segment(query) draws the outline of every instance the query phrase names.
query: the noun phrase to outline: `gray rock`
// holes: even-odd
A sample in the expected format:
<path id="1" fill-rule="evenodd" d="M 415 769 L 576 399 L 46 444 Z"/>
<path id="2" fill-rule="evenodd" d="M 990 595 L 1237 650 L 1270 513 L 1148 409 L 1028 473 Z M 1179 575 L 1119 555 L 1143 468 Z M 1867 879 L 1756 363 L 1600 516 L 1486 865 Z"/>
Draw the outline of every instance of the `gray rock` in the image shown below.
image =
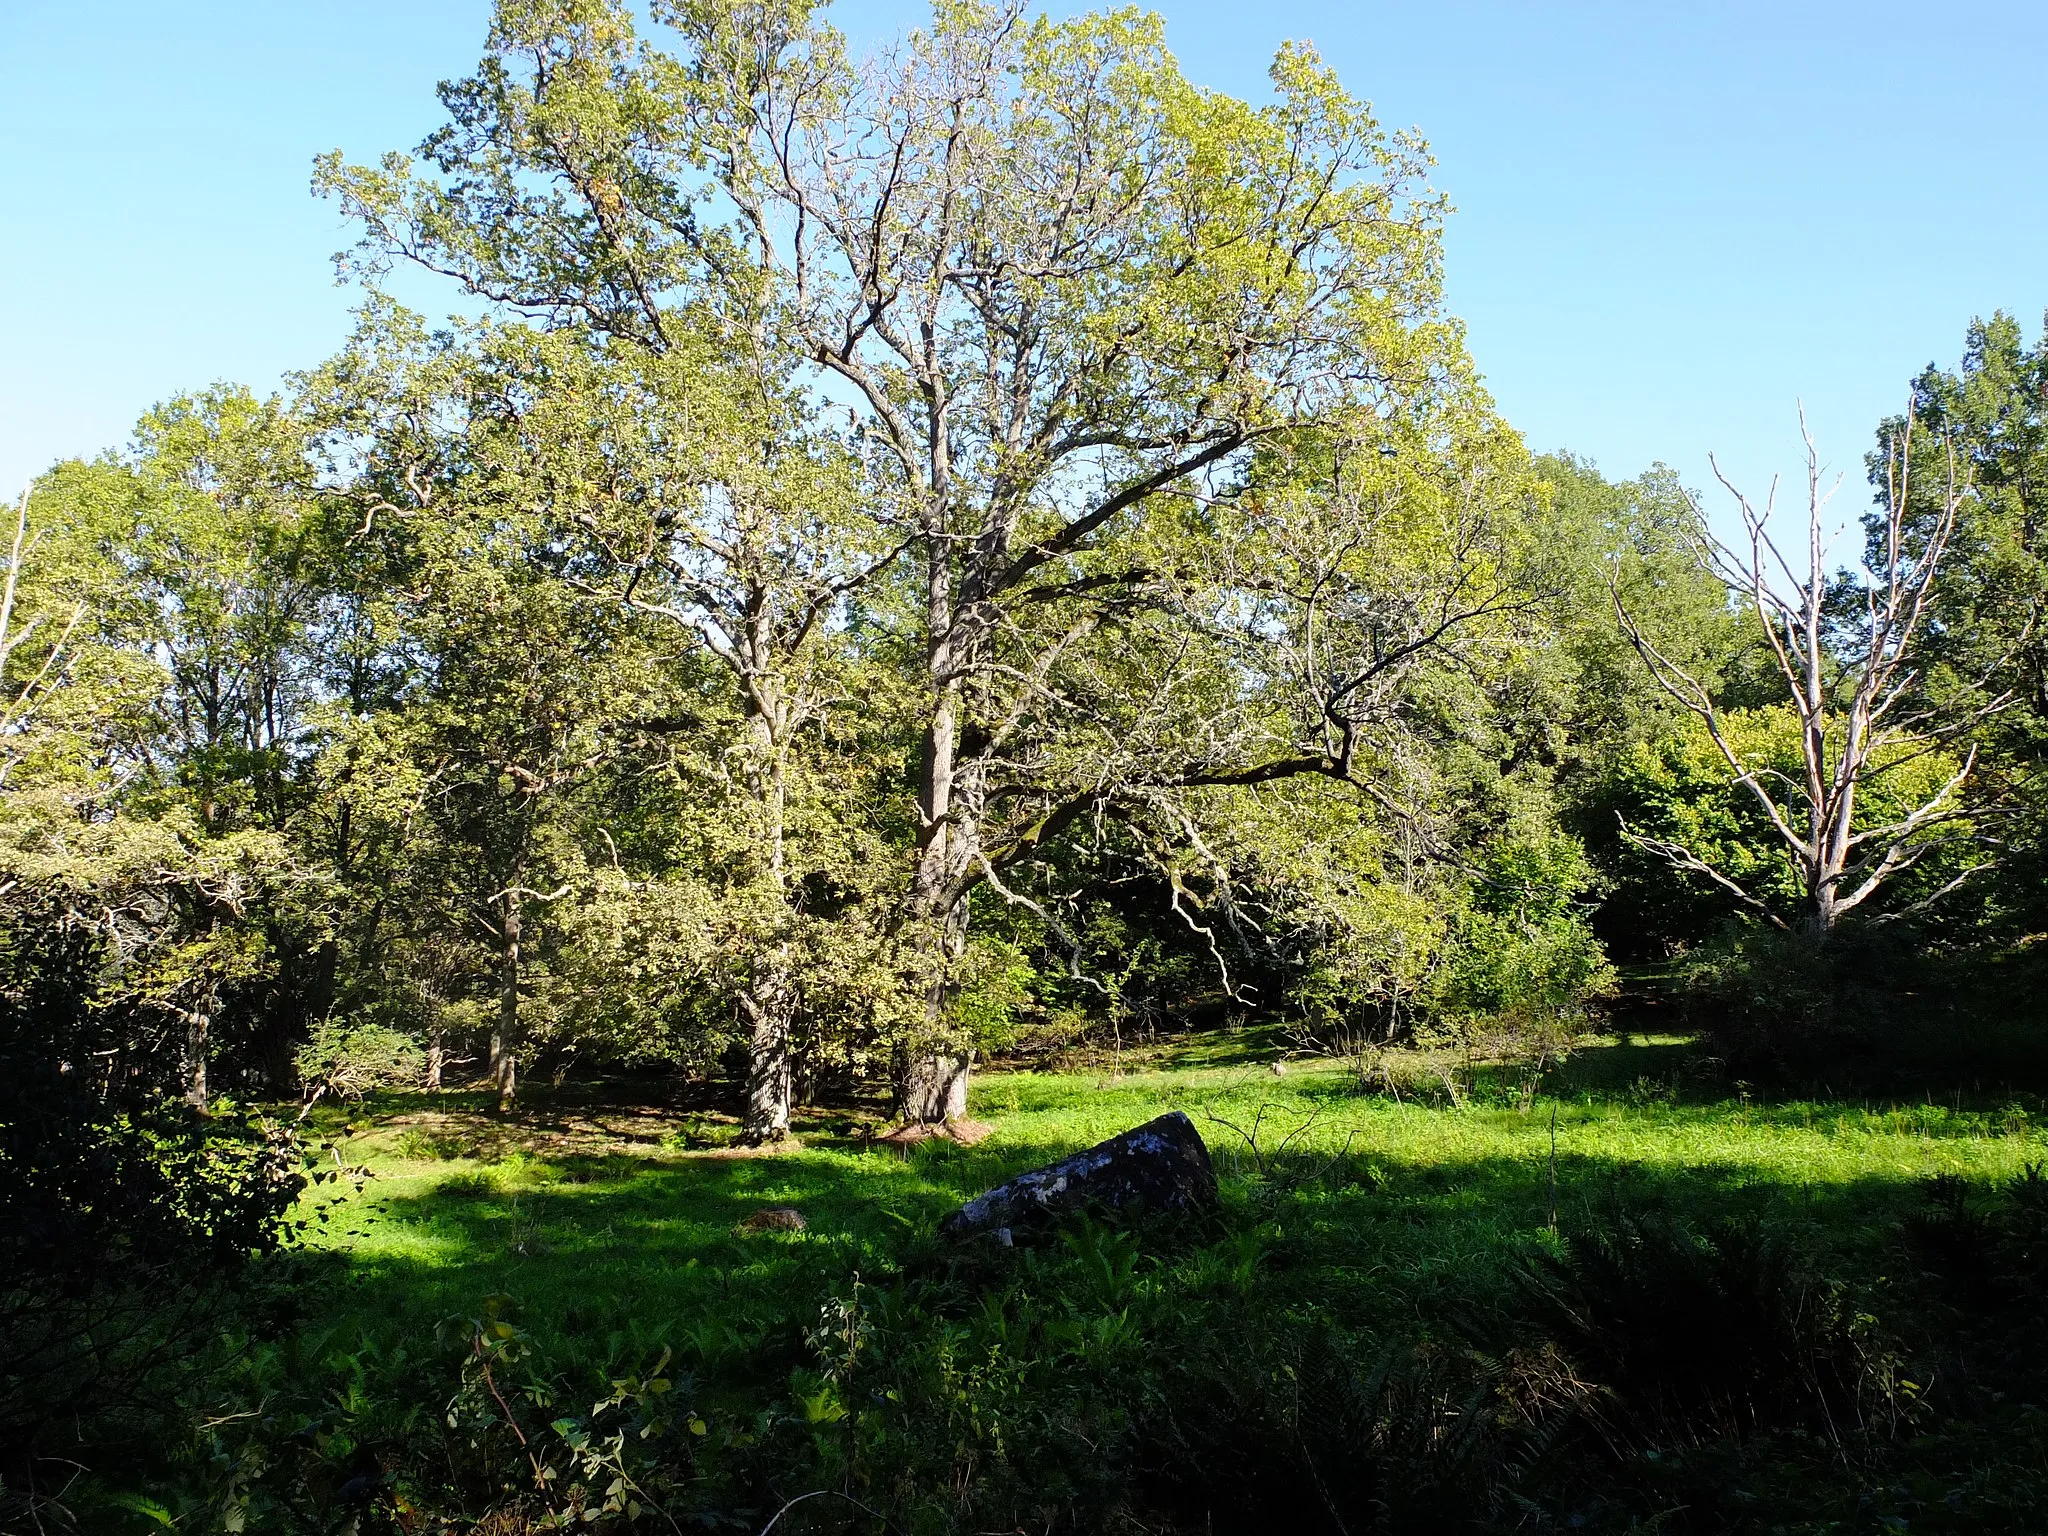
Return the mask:
<path id="1" fill-rule="evenodd" d="M 807 1220 L 800 1211 L 792 1207 L 763 1207 L 750 1215 L 740 1223 L 740 1230 L 747 1232 L 791 1231 L 799 1232 L 807 1229 Z"/>
<path id="2" fill-rule="evenodd" d="M 1190 1213 L 1212 1207 L 1217 1199 L 1216 1180 L 1205 1144 L 1187 1115 L 1177 1110 L 1057 1162 L 1023 1173 L 975 1198 L 940 1223 L 940 1234 L 955 1239 L 987 1235 L 1008 1246 L 1015 1230 L 1048 1223 L 1064 1214 L 1092 1209 L 1128 1214 L 1137 1211 Z"/>

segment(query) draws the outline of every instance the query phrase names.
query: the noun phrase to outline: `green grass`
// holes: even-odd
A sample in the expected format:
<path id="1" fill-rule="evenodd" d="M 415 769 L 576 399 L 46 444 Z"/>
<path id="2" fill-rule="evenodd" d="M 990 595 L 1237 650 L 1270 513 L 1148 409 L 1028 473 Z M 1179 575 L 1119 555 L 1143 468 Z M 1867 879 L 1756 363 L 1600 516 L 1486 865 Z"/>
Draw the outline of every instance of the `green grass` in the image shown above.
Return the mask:
<path id="1" fill-rule="evenodd" d="M 369 1170 L 359 1191 L 339 1180 L 314 1191 L 291 1338 L 251 1356 L 236 1412 L 264 1412 L 258 1458 L 276 1475 L 279 1403 L 298 1402 L 290 1443 L 321 1446 L 327 1500 L 346 1469 L 409 1455 L 413 1479 L 438 1477 L 420 1453 L 466 1377 L 441 1325 L 505 1298 L 531 1352 L 521 1375 L 546 1415 L 666 1356 L 688 1378 L 697 1482 L 734 1521 L 757 1527 L 792 1490 L 859 1485 L 906 1530 L 993 1529 L 987 1519 L 1086 1530 L 1145 1477 L 1148 1439 L 1219 1414 L 1272 1418 L 1272 1386 L 1308 1360 L 1322 1329 L 1356 1360 L 1447 1359 L 1476 1326 L 1512 1340 L 1517 1273 L 1624 1210 L 1707 1229 L 1773 1230 L 1931 1360 L 1960 1360 L 1973 1322 L 1906 1235 L 1932 1210 L 1930 1187 L 1988 1202 L 2048 1152 L 2030 1104 L 1765 1102 L 1701 1087 L 1681 1040 L 1637 1035 L 1586 1048 L 1533 1092 L 1516 1070 L 1487 1073 L 1451 1105 L 1425 1059 L 1399 1062 L 1400 1097 L 1363 1093 L 1345 1062 L 1292 1060 L 1279 1076 L 1252 1041 L 1223 1035 L 1120 1056 L 1085 1070 L 982 1072 L 970 1108 L 992 1131 L 979 1145 L 876 1143 L 873 1111 L 807 1112 L 796 1148 L 746 1156 L 723 1114 L 638 1103 L 618 1088 L 545 1097 L 501 1121 L 465 1094 L 388 1096 L 315 1116 L 335 1163 Z M 1989 1529 L 2048 1480 L 2048 1427 L 2000 1388 L 1988 1413 L 1856 1458 L 1796 1438 L 1715 1463 L 1694 1446 L 1685 1480 L 1658 1491 L 1684 1455 L 1620 1467 L 1586 1441 L 1543 1497 L 1573 1504 L 1586 1529 L 1745 1529 L 1727 1499 L 1777 1500 L 1782 1530 Z M 1103 1139 L 1171 1108 L 1187 1111 L 1210 1145 L 1225 1195 L 1223 1219 L 1191 1233 L 1078 1239 L 968 1268 L 930 1234 L 948 1210 L 1012 1173 Z M 820 1320 L 845 1319 L 851 1298 L 874 1327 L 870 1363 L 835 1374 Z M 503 1443 L 492 1496 L 470 1463 L 462 1499 L 518 1497 L 524 1452 Z M 806 1230 L 749 1232 L 742 1223 L 763 1206 L 796 1206 Z M 867 1529 L 814 1505 L 788 1529 Z M 1241 1367 L 1264 1396 L 1227 1409 Z M 1869 1517 L 1836 1525 L 1828 1511 L 1848 1498 Z M 1211 1454 L 1180 1447 L 1183 1469 Z"/>
<path id="2" fill-rule="evenodd" d="M 425 1326 L 494 1292 L 517 1297 L 530 1324 L 575 1339 L 627 1326 L 681 1330 L 754 1312 L 806 1284 L 880 1266 L 964 1199 L 1017 1171 L 1098 1141 L 1171 1108 L 1187 1111 L 1208 1141 L 1227 1188 L 1276 1155 L 1298 1174 L 1321 1173 L 1299 1196 L 1299 1221 L 1361 1251 L 1345 1273 L 1370 1273 L 1378 1310 L 1402 1311 L 1448 1280 L 1486 1272 L 1520 1244 L 1544 1241 L 1550 1210 L 1554 1110 L 1556 1208 L 1565 1222 L 1621 1197 L 1699 1219 L 1783 1215 L 1814 1223 L 1837 1248 L 1878 1259 L 1927 1179 L 1950 1174 L 1988 1187 L 2048 1154 L 2028 1115 L 2017 1107 L 1669 1101 L 1670 1044 L 1609 1045 L 1587 1052 L 1526 1109 L 1469 1103 L 1463 1108 L 1359 1094 L 1341 1063 L 1297 1064 L 1282 1078 L 1261 1067 L 1144 1066 L 1115 1077 L 1104 1073 L 983 1072 L 976 1081 L 970 1112 L 995 1128 L 981 1145 L 863 1146 L 844 1114 L 800 1122 L 801 1149 L 755 1158 L 687 1146 L 717 1135 L 717 1122 L 688 1114 L 634 1116 L 629 1133 L 609 1137 L 587 1117 L 539 1109 L 509 1131 L 461 1104 L 422 1116 L 418 1100 L 359 1106 L 331 1125 L 341 1157 L 372 1170 L 361 1197 L 337 1204 L 313 1246 L 344 1259 L 364 1326 Z M 802 1234 L 738 1232 L 742 1219 L 765 1205 L 795 1205 L 810 1223 Z"/>

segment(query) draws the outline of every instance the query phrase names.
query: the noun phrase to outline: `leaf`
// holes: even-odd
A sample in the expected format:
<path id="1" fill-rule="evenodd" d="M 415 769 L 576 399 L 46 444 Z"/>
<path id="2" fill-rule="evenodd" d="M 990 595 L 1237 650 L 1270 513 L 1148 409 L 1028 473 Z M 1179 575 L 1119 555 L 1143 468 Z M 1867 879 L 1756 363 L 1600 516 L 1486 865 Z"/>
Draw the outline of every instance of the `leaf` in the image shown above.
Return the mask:
<path id="1" fill-rule="evenodd" d="M 122 1494 L 115 1497 L 113 1501 L 117 1506 L 145 1516 L 166 1528 L 174 1528 L 176 1523 L 166 1507 L 155 1500 L 136 1494 Z"/>
<path id="2" fill-rule="evenodd" d="M 839 1422 L 847 1416 L 847 1409 L 832 1386 L 828 1383 L 816 1393 L 799 1398 L 807 1421 L 814 1424 Z"/>

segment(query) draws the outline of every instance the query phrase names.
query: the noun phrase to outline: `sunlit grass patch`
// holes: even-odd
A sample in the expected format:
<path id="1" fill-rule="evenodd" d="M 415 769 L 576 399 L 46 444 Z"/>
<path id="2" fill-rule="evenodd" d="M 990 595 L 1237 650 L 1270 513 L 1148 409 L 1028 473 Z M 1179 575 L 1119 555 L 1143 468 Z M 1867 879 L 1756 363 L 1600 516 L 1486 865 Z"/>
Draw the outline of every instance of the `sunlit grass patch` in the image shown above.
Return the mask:
<path id="1" fill-rule="evenodd" d="M 1642 1040 L 1600 1048 L 1524 1108 L 1362 1094 L 1345 1061 L 1302 1060 L 1277 1077 L 1261 1062 L 1213 1064 L 1213 1053 L 1072 1071 L 983 1072 L 970 1109 L 995 1131 L 975 1148 L 940 1139 L 905 1149 L 860 1145 L 820 1116 L 797 1129 L 815 1143 L 766 1156 L 726 1156 L 715 1146 L 717 1126 L 682 1114 L 657 1119 L 630 1107 L 498 1121 L 473 1105 L 367 1104 L 334 1121 L 343 1155 L 372 1170 L 366 1193 L 314 1240 L 360 1270 L 389 1278 L 420 1268 L 363 1313 L 366 1327 L 421 1321 L 467 1292 L 517 1291 L 537 1318 L 574 1309 L 581 1317 L 673 1307 L 681 1318 L 787 1288 L 816 1289 L 858 1264 L 880 1265 L 960 1201 L 1017 1170 L 1107 1137 L 1171 1108 L 1191 1115 L 1228 1185 L 1272 1175 L 1280 1164 L 1314 1179 L 1301 1193 L 1300 1220 L 1331 1248 L 1332 1274 L 1375 1276 L 1391 1293 L 1460 1269 L 1472 1274 L 1546 1231 L 1554 1209 L 1585 1213 L 1622 1196 L 1707 1218 L 1744 1212 L 1814 1223 L 1846 1247 L 1882 1241 L 1888 1214 L 1912 1200 L 1921 1181 L 1948 1176 L 1987 1186 L 2013 1177 L 2045 1151 L 2024 1109 L 1971 1110 L 1955 1105 L 1699 1102 L 1633 1088 L 1672 1042 Z M 802 1210 L 805 1232 L 737 1234 L 750 1213 L 772 1205 Z M 597 1129 L 609 1118 L 626 1131 L 607 1143 Z M 1341 1252 L 1347 1245 L 1371 1248 L 1369 1263 Z M 1619 1092 L 1579 1086 L 1619 1079 Z"/>
<path id="2" fill-rule="evenodd" d="M 311 1243 L 339 1283 L 321 1292 L 311 1332 L 325 1366 L 400 1428 L 448 1403 L 476 1318 L 509 1319 L 535 1363 L 527 1388 L 551 1402 L 587 1399 L 664 1361 L 705 1429 L 688 1443 L 728 1467 L 806 1465 L 822 1481 L 858 1422 L 880 1437 L 864 1456 L 937 1457 L 923 1472 L 947 1487 L 1010 1459 L 1033 1486 L 1097 1455 L 1087 1446 L 1152 1444 L 1139 1420 L 1167 1400 L 1216 1419 L 1178 1476 L 1230 1455 L 1251 1417 L 1281 1411 L 1290 1370 L 1326 1395 L 1381 1380 L 1397 1398 L 1352 1403 L 1431 1445 L 1443 1422 L 1400 1426 L 1402 1394 L 1477 1390 L 1498 1370 L 1565 1371 L 1541 1391 L 1574 1393 L 1567 1363 L 1528 1338 L 1531 1274 L 1552 1275 L 1564 1296 L 1621 1305 L 1639 1274 L 1671 1275 L 1739 1319 L 1750 1279 L 1767 1288 L 1758 1316 L 1802 1319 L 1809 1299 L 1834 1321 L 1816 1334 L 1780 1331 L 1831 1375 L 1826 1412 L 1875 1389 L 1874 1412 L 1908 1413 L 1929 1372 L 1903 1354 L 1893 1320 L 1924 1331 L 1953 1288 L 2010 1272 L 2033 1240 L 2016 1190 L 2047 1153 L 2028 1103 L 1764 1101 L 1691 1072 L 1676 1041 L 1638 1038 L 1594 1045 L 1534 1086 L 1512 1065 L 1465 1072 L 1458 1095 L 1432 1090 L 1440 1062 L 1401 1062 L 1391 1091 L 1363 1092 L 1355 1061 L 1290 1056 L 1281 1074 L 1227 1040 L 1040 1069 L 978 1073 L 969 1110 L 991 1133 L 971 1147 L 941 1136 L 906 1146 L 877 1139 L 874 1105 L 802 1113 L 793 1143 L 766 1151 L 732 1146 L 727 1115 L 582 1096 L 499 1118 L 473 1102 L 369 1101 L 329 1118 L 335 1161 L 370 1169 L 361 1194 L 346 1192 Z M 1010 1174 L 1115 1134 L 1172 1108 L 1187 1112 L 1208 1143 L 1222 1186 L 1214 1218 L 1122 1232 L 1083 1225 L 1040 1247 L 965 1255 L 932 1235 L 947 1211 Z M 1703 1370 L 1699 1400 L 1733 1415 L 1751 1410 L 1727 1392 L 1747 1375 L 1654 1306 L 1573 1333 L 1587 1349 L 1654 1347 Z M 1744 1453 L 1741 1474 L 1821 1510 L 1860 1474 L 1812 1486 L 1802 1451 Z M 864 1329 L 873 1334 L 858 1394 L 832 1358 Z M 1788 1387 L 1765 1407 L 1792 1423 L 1812 1405 Z M 1667 1410 L 1643 1387 L 1639 1434 Z"/>

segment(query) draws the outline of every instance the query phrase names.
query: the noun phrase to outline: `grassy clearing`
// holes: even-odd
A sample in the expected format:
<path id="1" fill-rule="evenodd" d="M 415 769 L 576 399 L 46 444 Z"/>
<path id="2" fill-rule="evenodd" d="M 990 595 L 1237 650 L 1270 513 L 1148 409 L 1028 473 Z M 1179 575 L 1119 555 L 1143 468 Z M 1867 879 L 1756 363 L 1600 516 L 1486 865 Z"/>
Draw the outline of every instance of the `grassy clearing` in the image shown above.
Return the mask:
<path id="1" fill-rule="evenodd" d="M 970 1108 L 993 1132 L 978 1145 L 877 1143 L 872 1110 L 810 1112 L 794 1148 L 750 1156 L 715 1109 L 571 1090 L 501 1121 L 465 1095 L 395 1096 L 322 1112 L 334 1159 L 371 1177 L 322 1186 L 283 1343 L 247 1349 L 210 1455 L 249 1530 L 314 1530 L 358 1488 L 390 1530 L 454 1532 L 487 1507 L 507 1532 L 530 1531 L 615 1475 L 568 1446 L 660 1420 L 637 1465 L 686 1524 L 758 1530 L 788 1497 L 825 1488 L 857 1493 L 902 1530 L 1987 1530 L 2024 1528 L 2048 1494 L 2048 1419 L 2030 1406 L 2038 1351 L 2026 1340 L 2045 1244 L 2012 1193 L 2048 1154 L 2030 1102 L 1769 1103 L 1700 1094 L 1680 1041 L 1638 1036 L 1585 1049 L 1535 1093 L 1506 1069 L 1448 1105 L 1426 1060 L 1398 1062 L 1399 1095 L 1362 1093 L 1347 1062 L 1270 1060 L 1225 1035 L 1073 1070 L 984 1072 Z M 1222 1178 L 1224 1212 L 1183 1229 L 1071 1230 L 1046 1247 L 964 1257 L 930 1237 L 947 1210 L 1006 1176 L 1170 1110 L 1186 1110 L 1206 1137 Z M 548 1425 L 657 1366 L 675 1379 L 674 1410 L 650 1419 L 631 1403 Z M 1569 1354 L 1620 1348 L 1651 1363 L 1631 1397 L 1575 1376 Z M 876 1530 L 879 1520 L 827 1500 L 795 1512 L 778 1530 Z M 1548 1261 L 1591 1332 L 1531 1295 Z M 1619 1230 L 1654 1239 L 1617 1271 L 1590 1246 Z M 749 1231 L 746 1219 L 768 1205 L 800 1209 L 803 1231 Z M 517 1324 L 490 1383 L 476 1369 L 501 1317 Z M 1659 1394 L 1690 1372 L 1696 1396 L 1673 1408 Z M 534 1492 L 548 1435 L 560 1477 Z M 1661 1230 L 1732 1235 L 1669 1248 Z"/>
<path id="2" fill-rule="evenodd" d="M 715 1115 L 628 1107 L 542 1108 L 507 1126 L 455 1094 L 428 1108 L 419 1099 L 374 1101 L 329 1118 L 339 1156 L 372 1171 L 361 1197 L 334 1205 L 314 1248 L 346 1263 L 352 1299 L 346 1322 L 372 1330 L 419 1328 L 496 1292 L 516 1296 L 529 1323 L 572 1346 L 628 1329 L 647 1341 L 758 1329 L 772 1307 L 815 1294 L 859 1270 L 880 1270 L 957 1203 L 1005 1177 L 1173 1108 L 1188 1111 L 1209 1142 L 1228 1191 L 1265 1170 L 1298 1182 L 1295 1220 L 1351 1255 L 1323 1276 L 1373 1314 L 1396 1315 L 1426 1303 L 1431 1292 L 1470 1288 L 1521 1247 L 1548 1242 L 1554 1141 L 1556 1210 L 1566 1225 L 1621 1200 L 1702 1221 L 1737 1216 L 1799 1220 L 1848 1258 L 1881 1260 L 1925 1181 L 1946 1175 L 1989 1188 L 2048 1153 L 2023 1105 L 1676 1102 L 1669 1085 L 1672 1045 L 1608 1043 L 1587 1053 L 1526 1109 L 1470 1102 L 1463 1108 L 1359 1094 L 1345 1065 L 1295 1062 L 1284 1077 L 1257 1065 L 1181 1066 L 1172 1055 L 1122 1072 L 984 1072 L 971 1111 L 996 1129 L 973 1149 L 938 1140 L 905 1150 L 864 1142 L 871 1122 L 843 1111 L 806 1117 L 797 1150 L 750 1157 L 717 1145 L 724 1127 Z M 795 1205 L 809 1222 L 804 1233 L 741 1233 L 742 1220 L 765 1205 Z"/>

